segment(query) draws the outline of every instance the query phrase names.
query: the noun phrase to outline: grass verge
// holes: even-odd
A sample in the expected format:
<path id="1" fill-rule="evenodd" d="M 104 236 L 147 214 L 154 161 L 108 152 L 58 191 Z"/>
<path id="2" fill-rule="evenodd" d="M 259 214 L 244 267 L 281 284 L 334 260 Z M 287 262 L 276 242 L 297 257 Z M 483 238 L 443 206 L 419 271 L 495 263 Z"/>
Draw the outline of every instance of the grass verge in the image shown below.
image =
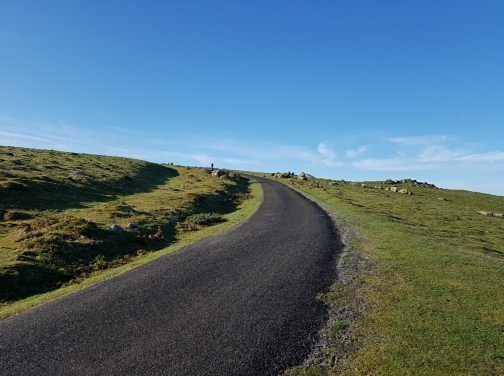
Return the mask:
<path id="1" fill-rule="evenodd" d="M 222 215 L 222 222 L 209 227 L 204 227 L 194 231 L 189 231 L 181 232 L 174 243 L 167 247 L 157 251 L 133 257 L 125 264 L 104 270 L 94 272 L 83 280 L 77 281 L 59 289 L 24 299 L 2 307 L 0 307 L 0 318 L 2 319 L 25 311 L 57 299 L 73 294 L 122 274 L 165 256 L 169 255 L 182 250 L 185 247 L 212 236 L 221 235 L 230 230 L 243 223 L 255 213 L 260 206 L 263 200 L 263 192 L 260 184 L 253 181 L 250 185 L 250 189 L 248 197 L 239 204 L 235 211 Z"/>
<path id="2" fill-rule="evenodd" d="M 277 179 L 312 197 L 337 216 L 338 223 L 355 228 L 360 235 L 349 240 L 353 255 L 368 260 L 373 267 L 365 269 L 359 276 L 345 284 L 337 283 L 332 291 L 321 298 L 334 310 L 350 310 L 349 319 L 344 317 L 328 323 L 327 334 L 334 339 L 324 351 L 324 358 L 320 363 L 290 371 L 290 375 L 504 375 L 504 291 L 501 287 L 504 274 L 504 219 L 487 213 L 504 213 L 504 198 L 465 191 L 443 190 L 401 183 L 397 188 L 407 190 L 411 195 L 383 189 L 386 183 L 368 183 L 364 185 L 320 180 L 301 181 L 293 179 Z"/>

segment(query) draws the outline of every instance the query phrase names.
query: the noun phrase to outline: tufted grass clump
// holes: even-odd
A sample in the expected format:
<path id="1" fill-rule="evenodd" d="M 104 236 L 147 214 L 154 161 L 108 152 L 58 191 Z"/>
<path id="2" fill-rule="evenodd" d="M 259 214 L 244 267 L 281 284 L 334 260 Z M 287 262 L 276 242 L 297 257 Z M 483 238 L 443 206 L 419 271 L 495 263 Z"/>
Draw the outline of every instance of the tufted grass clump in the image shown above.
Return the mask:
<path id="1" fill-rule="evenodd" d="M 199 213 L 193 214 L 187 217 L 184 221 L 179 224 L 179 226 L 182 230 L 189 231 L 194 231 L 202 228 L 203 227 L 212 225 L 220 223 L 224 221 L 224 218 L 219 214 L 211 212 L 212 213 Z"/>

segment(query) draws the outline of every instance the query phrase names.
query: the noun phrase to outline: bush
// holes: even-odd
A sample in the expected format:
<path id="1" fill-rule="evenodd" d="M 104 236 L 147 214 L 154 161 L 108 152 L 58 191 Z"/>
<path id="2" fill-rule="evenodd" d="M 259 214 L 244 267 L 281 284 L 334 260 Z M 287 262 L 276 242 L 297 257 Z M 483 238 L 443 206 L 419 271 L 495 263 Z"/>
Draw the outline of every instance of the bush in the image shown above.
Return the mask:
<path id="1" fill-rule="evenodd" d="M 180 228 L 187 231 L 192 231 L 200 229 L 201 227 L 213 225 L 219 223 L 224 222 L 224 218 L 220 215 L 215 213 L 198 213 L 188 216 L 179 226 Z"/>
<path id="2" fill-rule="evenodd" d="M 91 264 L 91 266 L 92 270 L 96 271 L 98 270 L 102 270 L 107 268 L 108 264 L 104 256 L 102 255 L 97 255 Z"/>
<path id="3" fill-rule="evenodd" d="M 7 210 L 6 212 L 0 213 L 3 218 L 3 220 L 7 221 L 11 221 L 26 220 L 30 219 L 33 217 L 30 213 L 23 211 L 11 210 Z"/>

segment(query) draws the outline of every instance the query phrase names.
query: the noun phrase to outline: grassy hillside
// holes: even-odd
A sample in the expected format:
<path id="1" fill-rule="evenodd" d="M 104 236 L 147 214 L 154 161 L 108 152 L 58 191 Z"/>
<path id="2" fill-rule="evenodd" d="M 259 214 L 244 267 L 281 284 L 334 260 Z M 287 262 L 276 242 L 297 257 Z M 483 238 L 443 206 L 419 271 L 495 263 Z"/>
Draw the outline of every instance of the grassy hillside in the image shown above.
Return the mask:
<path id="1" fill-rule="evenodd" d="M 339 283 L 331 293 L 326 294 L 324 298 L 336 313 L 325 334 L 329 347 L 324 351 L 325 361 L 323 366 L 294 371 L 291 375 L 326 375 L 330 374 L 375 375 L 504 375 L 504 218 L 477 212 L 504 213 L 504 198 L 471 192 L 436 189 L 409 184 L 397 184 L 397 190 L 405 188 L 411 195 L 390 191 L 392 185 L 381 183 L 354 184 L 321 180 L 277 179 L 302 191 L 322 204 L 336 216 L 340 229 L 355 234 L 345 238 L 350 255 L 362 265 L 360 276 Z"/>
<path id="2" fill-rule="evenodd" d="M 7 306 L 19 300 L 81 281 L 102 270 L 122 265 L 140 256 L 166 247 L 181 238 L 183 234 L 225 221 L 224 215 L 234 211 L 249 194 L 249 181 L 239 177 L 216 178 L 204 170 L 160 165 L 131 159 L 4 147 L 0 148 L 0 304 Z"/>

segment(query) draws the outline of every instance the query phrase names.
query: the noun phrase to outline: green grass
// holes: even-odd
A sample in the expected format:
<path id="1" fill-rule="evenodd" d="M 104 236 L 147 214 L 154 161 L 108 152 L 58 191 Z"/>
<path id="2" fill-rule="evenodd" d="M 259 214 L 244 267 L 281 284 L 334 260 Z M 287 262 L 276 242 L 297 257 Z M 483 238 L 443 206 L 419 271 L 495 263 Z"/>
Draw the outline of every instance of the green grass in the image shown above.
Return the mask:
<path id="1" fill-rule="evenodd" d="M 221 235 L 242 224 L 255 213 L 260 206 L 263 200 L 263 193 L 261 185 L 256 182 L 252 182 L 248 199 L 244 200 L 238 205 L 237 210 L 223 215 L 224 222 L 218 224 L 210 227 L 205 227 L 198 231 L 182 232 L 178 237 L 176 242 L 169 246 L 157 251 L 133 257 L 128 263 L 105 270 L 92 273 L 88 278 L 76 281 L 66 286 L 50 292 L 34 296 L 0 307 L 0 319 L 15 315 L 25 311 L 49 302 L 78 292 L 151 262 L 179 251 L 192 244 L 212 236 Z"/>
<path id="2" fill-rule="evenodd" d="M 413 192 L 412 196 L 351 184 L 333 185 L 326 181 L 305 181 L 278 179 L 309 195 L 337 216 L 340 226 L 351 226 L 362 235 L 350 241 L 349 248 L 368 259 L 373 268 L 369 271 L 364 271 L 357 280 L 326 295 L 323 300 L 334 306 L 348 306 L 350 297 L 354 305 L 366 307 L 360 318 L 349 323 L 338 321 L 328 331 L 336 335 L 343 330 L 350 330 L 357 344 L 344 361 L 337 363 L 337 368 L 316 369 L 319 374 L 384 375 L 497 375 L 504 373 L 504 218 L 482 216 L 476 211 L 504 212 L 504 198 L 471 192 L 422 188 L 411 185 L 401 186 Z M 328 348 L 327 357 L 335 352 Z"/>
<path id="3" fill-rule="evenodd" d="M 203 169 L 165 166 L 130 159 L 12 148 L 0 148 L 0 155 L 7 155 L 1 166 L 16 167 L 11 171 L 3 171 L 0 177 L 0 194 L 7 199 L 1 201 L 0 210 L 3 214 L 0 224 L 0 307 L 10 307 L 18 301 L 71 285 L 85 286 L 88 279 L 98 271 L 119 267 L 138 259 L 149 260 L 149 253 L 156 253 L 172 244 L 181 245 L 184 239 L 191 239 L 189 232 L 205 231 L 208 226 L 218 229 L 224 229 L 232 224 L 226 216 L 237 211 L 242 203 L 257 200 L 251 193 L 249 180 L 239 177 L 231 179 L 213 177 Z M 77 169 L 90 178 L 85 181 L 73 182 L 67 178 Z M 23 187 L 15 186 L 16 194 L 11 191 L 13 187 L 5 181 L 21 183 Z M 51 181 L 51 189 L 47 189 L 47 181 Z M 58 164 L 58 169 L 46 168 Z"/>

